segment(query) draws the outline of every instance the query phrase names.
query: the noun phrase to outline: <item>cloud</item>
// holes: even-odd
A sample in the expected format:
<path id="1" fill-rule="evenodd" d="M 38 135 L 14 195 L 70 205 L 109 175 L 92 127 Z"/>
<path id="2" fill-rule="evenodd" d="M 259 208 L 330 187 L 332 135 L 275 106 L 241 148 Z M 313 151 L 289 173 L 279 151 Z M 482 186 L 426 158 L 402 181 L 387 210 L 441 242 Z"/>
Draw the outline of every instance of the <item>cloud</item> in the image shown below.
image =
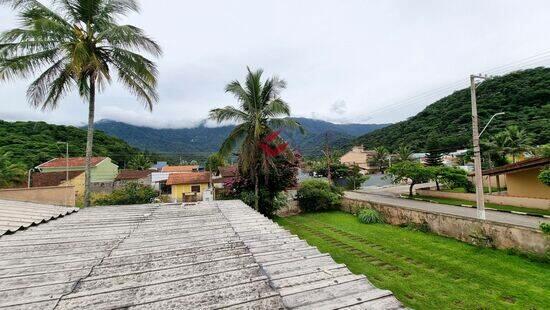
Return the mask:
<path id="1" fill-rule="evenodd" d="M 330 112 L 335 113 L 339 115 L 342 115 L 346 113 L 347 111 L 347 106 L 345 101 L 341 100 L 334 102 L 331 107 Z"/>

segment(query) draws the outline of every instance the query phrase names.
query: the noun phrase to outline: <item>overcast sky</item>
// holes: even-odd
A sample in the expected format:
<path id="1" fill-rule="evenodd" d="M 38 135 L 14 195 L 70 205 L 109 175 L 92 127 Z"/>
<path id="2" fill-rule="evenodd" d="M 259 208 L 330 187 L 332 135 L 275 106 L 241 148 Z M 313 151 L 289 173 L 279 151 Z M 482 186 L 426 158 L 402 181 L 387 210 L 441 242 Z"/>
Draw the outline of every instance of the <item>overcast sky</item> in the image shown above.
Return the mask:
<path id="1" fill-rule="evenodd" d="M 141 0 L 141 14 L 132 15 L 125 21 L 140 27 L 159 42 L 165 53 L 158 61 L 160 72 L 160 100 L 151 114 L 115 81 L 97 100 L 96 119 L 111 119 L 156 127 L 192 127 L 205 118 L 210 109 L 235 103 L 234 98 L 224 92 L 224 86 L 231 80 L 244 78 L 247 66 L 264 69 L 267 75 L 275 74 L 287 80 L 288 88 L 281 95 L 290 103 L 293 115 L 316 118 L 343 123 L 355 122 L 379 123 L 400 121 L 416 113 L 435 99 L 467 85 L 468 75 L 511 63 L 550 51 L 550 1 L 504 0 L 407 1 L 367 0 L 273 0 L 269 1 L 213 0 L 190 1 L 172 0 Z M 63 124 L 84 124 L 87 114 L 86 105 L 76 96 L 68 96 L 55 111 L 35 111 L 26 103 L 25 90 L 29 81 L 17 81 L 0 84 L 0 120 L 40 120 Z M 13 10 L 0 6 L 0 31 L 17 26 Z M 531 59 L 518 67 L 549 63 L 549 57 Z"/>

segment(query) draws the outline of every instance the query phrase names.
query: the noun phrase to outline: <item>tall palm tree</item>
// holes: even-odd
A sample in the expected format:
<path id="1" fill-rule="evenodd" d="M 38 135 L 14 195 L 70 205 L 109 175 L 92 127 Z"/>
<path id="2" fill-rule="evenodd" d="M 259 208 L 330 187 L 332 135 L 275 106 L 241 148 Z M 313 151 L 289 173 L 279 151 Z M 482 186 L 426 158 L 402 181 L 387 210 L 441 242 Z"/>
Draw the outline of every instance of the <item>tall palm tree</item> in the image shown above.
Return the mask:
<path id="1" fill-rule="evenodd" d="M 252 72 L 248 67 L 248 74 L 243 85 L 237 79 L 226 86 L 226 92 L 234 95 L 239 103 L 239 107 L 228 106 L 210 111 L 210 118 L 219 123 L 229 121 L 238 123 L 223 143 L 219 151 L 221 156 L 227 157 L 238 144 L 239 168 L 243 175 L 251 177 L 253 182 L 255 191 L 254 208 L 259 211 L 259 176 L 263 171 L 265 175 L 272 163 L 271 157 L 263 152 L 260 147 L 263 138 L 272 133 L 274 129 L 286 127 L 303 130 L 299 123 L 290 118 L 290 109 L 288 104 L 280 98 L 280 92 L 286 88 L 286 82 L 276 77 L 268 78 L 263 83 L 261 78 L 263 71 L 260 69 Z"/>
<path id="2" fill-rule="evenodd" d="M 14 10 L 18 10 L 21 27 L 4 32 L 0 36 L 0 81 L 19 77 L 26 78 L 41 72 L 27 90 L 27 96 L 31 106 L 45 108 L 56 108 L 61 98 L 73 88 L 77 89 L 80 96 L 88 101 L 88 127 L 86 151 L 85 188 L 85 207 L 90 205 L 90 172 L 93 142 L 95 103 L 96 92 L 104 88 L 111 80 L 111 72 L 115 71 L 120 81 L 150 110 L 158 98 L 156 90 L 157 80 L 157 69 L 154 63 L 138 53 L 143 51 L 158 57 L 161 53 L 159 45 L 144 34 L 142 30 L 130 25 L 119 25 L 118 18 L 131 12 L 138 12 L 139 8 L 135 0 L 55 0 L 53 6 L 49 7 L 36 0 L 0 0 L 0 4 L 9 4 Z"/>
<path id="3" fill-rule="evenodd" d="M 380 172 L 384 173 L 384 171 L 387 166 L 388 157 L 390 153 L 389 152 L 387 148 L 383 146 L 379 146 L 375 148 L 374 147 L 375 154 L 373 157 L 372 162 L 379 168 Z"/>
<path id="4" fill-rule="evenodd" d="M 531 138 L 524 129 L 521 129 L 517 126 L 513 125 L 507 127 L 504 132 L 506 149 L 508 153 L 512 155 L 512 160 L 515 164 L 517 156 L 521 155 L 522 153 L 527 151 L 531 149 L 531 144 L 532 140 Z"/>
<path id="5" fill-rule="evenodd" d="M 397 160 L 398 162 L 409 161 L 411 160 L 412 152 L 412 150 L 409 146 L 405 145 L 401 145 L 397 150 Z"/>

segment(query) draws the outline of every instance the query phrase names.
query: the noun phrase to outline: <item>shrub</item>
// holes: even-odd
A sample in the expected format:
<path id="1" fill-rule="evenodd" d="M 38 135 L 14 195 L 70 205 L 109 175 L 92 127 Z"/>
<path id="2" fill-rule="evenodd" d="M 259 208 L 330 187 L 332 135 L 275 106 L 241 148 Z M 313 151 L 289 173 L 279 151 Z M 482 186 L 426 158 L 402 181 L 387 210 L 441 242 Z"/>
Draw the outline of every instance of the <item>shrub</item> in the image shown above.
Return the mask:
<path id="1" fill-rule="evenodd" d="M 539 180 L 544 184 L 548 186 L 550 186 L 550 167 L 549 169 L 548 167 L 541 171 L 538 177 Z"/>
<path id="2" fill-rule="evenodd" d="M 539 225 L 541 226 L 539 226 L 542 231 L 546 234 L 550 234 L 550 223 L 544 222 Z"/>
<path id="3" fill-rule="evenodd" d="M 115 190 L 110 194 L 101 196 L 94 199 L 94 205 L 117 205 L 138 204 L 151 203 L 154 198 L 157 197 L 157 192 L 149 186 L 133 182 L 127 184 L 123 187 Z"/>
<path id="4" fill-rule="evenodd" d="M 384 221 L 383 217 L 378 211 L 371 209 L 361 209 L 358 214 L 358 218 L 360 222 L 366 224 L 383 223 Z"/>
<path id="5" fill-rule="evenodd" d="M 342 192 L 338 189 L 328 183 L 328 181 L 321 179 L 309 179 L 302 182 L 297 194 L 297 198 L 300 208 L 305 212 L 312 212 L 333 209 L 341 204 L 342 196 Z"/>

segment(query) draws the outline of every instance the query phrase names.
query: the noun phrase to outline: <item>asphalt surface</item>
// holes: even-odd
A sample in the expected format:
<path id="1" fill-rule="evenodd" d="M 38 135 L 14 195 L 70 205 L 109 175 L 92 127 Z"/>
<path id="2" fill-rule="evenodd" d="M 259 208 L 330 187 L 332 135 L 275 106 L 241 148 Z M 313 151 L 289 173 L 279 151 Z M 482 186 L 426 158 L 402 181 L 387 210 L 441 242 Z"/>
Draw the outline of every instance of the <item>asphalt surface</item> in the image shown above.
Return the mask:
<path id="1" fill-rule="evenodd" d="M 405 208 L 434 212 L 472 218 L 477 218 L 477 209 L 453 206 L 443 204 L 433 203 L 393 197 L 389 193 L 382 191 L 377 193 L 369 192 L 345 192 L 345 197 L 352 199 L 370 201 L 370 202 L 387 204 Z M 531 216 L 514 214 L 495 211 L 486 210 L 486 219 L 490 221 L 538 229 L 541 222 L 549 222 L 549 219 L 540 218 Z"/>

